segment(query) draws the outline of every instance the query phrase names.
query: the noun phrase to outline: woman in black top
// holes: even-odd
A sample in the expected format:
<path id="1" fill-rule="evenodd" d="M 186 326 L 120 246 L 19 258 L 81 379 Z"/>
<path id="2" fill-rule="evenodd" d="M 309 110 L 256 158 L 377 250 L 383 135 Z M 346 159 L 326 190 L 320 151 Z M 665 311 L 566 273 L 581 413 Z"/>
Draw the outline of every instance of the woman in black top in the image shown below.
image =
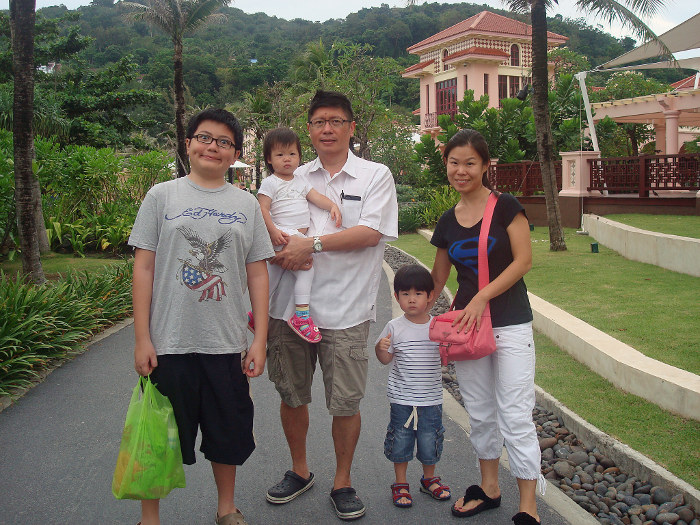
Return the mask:
<path id="1" fill-rule="evenodd" d="M 498 482 L 498 466 L 504 440 L 507 447 L 512 474 L 516 477 L 520 493 L 519 512 L 512 518 L 516 525 L 532 525 L 540 523 L 537 511 L 535 493 L 540 474 L 540 450 L 531 414 L 534 407 L 534 344 L 532 334 L 532 314 L 523 277 L 531 269 L 532 259 L 528 221 L 522 206 L 511 194 L 500 194 L 494 210 L 487 246 L 490 283 L 480 291 L 478 287 L 478 244 L 482 217 L 491 191 L 487 175 L 489 160 L 488 147 L 483 137 L 474 130 L 461 130 L 448 141 L 443 154 L 449 182 L 460 195 L 460 201 L 440 218 L 431 241 L 437 248 L 432 274 L 437 296 L 444 286 L 453 264 L 457 270 L 458 288 L 454 307 L 462 312 L 455 320 L 460 329 L 469 330 L 474 322 L 479 329 L 483 310 L 489 302 L 497 348 L 493 354 L 477 360 L 456 362 L 455 366 L 462 396 L 470 417 L 471 429 L 470 438 L 479 459 L 481 482 L 468 488 L 464 497 L 459 499 L 451 510 L 455 516 L 466 517 L 499 506 L 501 500 Z"/>

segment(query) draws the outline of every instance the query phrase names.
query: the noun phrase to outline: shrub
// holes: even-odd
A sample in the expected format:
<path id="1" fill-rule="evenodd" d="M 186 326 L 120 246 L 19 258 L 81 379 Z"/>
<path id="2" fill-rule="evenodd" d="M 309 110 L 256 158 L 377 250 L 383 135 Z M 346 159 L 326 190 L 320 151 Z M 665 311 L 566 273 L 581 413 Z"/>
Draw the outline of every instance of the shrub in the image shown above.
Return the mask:
<path id="1" fill-rule="evenodd" d="M 423 226 L 423 215 L 424 203 L 416 203 L 414 204 L 407 204 L 399 207 L 398 220 L 398 228 L 400 233 L 412 232 Z"/>
<path id="2" fill-rule="evenodd" d="M 0 370 L 0 395 L 10 395 L 11 389 L 28 385 L 31 379 L 37 377 L 39 371 L 53 360 L 68 356 L 83 341 L 99 329 L 129 315 L 131 311 L 131 278 L 133 265 L 129 260 L 94 273 L 74 272 L 64 279 L 41 286 L 11 279 L 0 272 Z"/>
<path id="3" fill-rule="evenodd" d="M 431 227 L 435 225 L 444 212 L 456 205 L 461 196 L 449 186 L 443 186 L 433 191 L 430 199 L 425 206 L 422 217 L 424 224 Z"/>

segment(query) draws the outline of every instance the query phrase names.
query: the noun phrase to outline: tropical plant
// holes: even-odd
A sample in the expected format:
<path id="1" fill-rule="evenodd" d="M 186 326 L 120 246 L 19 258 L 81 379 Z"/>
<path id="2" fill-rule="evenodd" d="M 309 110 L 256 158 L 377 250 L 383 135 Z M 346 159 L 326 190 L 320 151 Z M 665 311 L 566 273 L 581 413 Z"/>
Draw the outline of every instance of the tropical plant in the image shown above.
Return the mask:
<path id="1" fill-rule="evenodd" d="M 541 168 L 549 228 L 550 250 L 555 251 L 566 250 L 559 204 L 555 169 L 554 165 L 555 149 L 548 105 L 547 24 L 546 10 L 551 0 L 505 0 L 506 5 L 513 11 L 522 13 L 530 11 L 532 34 L 532 63 L 533 109 L 536 127 L 537 147 Z M 606 18 L 608 22 L 616 21 L 629 28 L 645 41 L 652 39 L 658 41 L 657 37 L 645 23 L 635 15 L 635 11 L 645 16 L 655 14 L 663 4 L 662 0 L 584 0 L 577 0 L 576 5 L 579 11 Z M 662 44 L 664 50 L 668 51 L 666 46 Z"/>
<path id="2" fill-rule="evenodd" d="M 431 197 L 425 206 L 423 213 L 423 224 L 431 227 L 435 225 L 444 212 L 456 205 L 460 198 L 459 193 L 453 190 L 452 186 L 443 186 L 433 190 Z"/>
<path id="3" fill-rule="evenodd" d="M 127 21 L 144 21 L 160 29 L 171 38 L 173 45 L 173 58 L 174 74 L 173 83 L 175 98 L 175 121 L 177 144 L 177 168 L 178 176 L 185 176 L 186 170 L 187 154 L 185 140 L 185 89 L 183 77 L 183 54 L 184 36 L 194 31 L 207 23 L 222 22 L 226 19 L 225 15 L 214 13 L 219 9 L 229 4 L 231 0 L 151 0 L 148 5 L 132 2 L 119 2 L 125 8 L 131 10 L 126 16 Z"/>

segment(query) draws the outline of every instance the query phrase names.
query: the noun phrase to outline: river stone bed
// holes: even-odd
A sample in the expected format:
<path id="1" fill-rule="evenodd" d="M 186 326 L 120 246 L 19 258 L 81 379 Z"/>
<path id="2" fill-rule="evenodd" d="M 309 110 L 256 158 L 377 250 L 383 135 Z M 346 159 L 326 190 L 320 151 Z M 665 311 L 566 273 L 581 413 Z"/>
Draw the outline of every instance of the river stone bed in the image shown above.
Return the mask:
<path id="1" fill-rule="evenodd" d="M 567 430 L 558 416 L 537 405 L 533 411 L 533 421 L 536 426 L 542 455 L 541 466 L 543 475 L 585 510 L 594 515 L 602 524 L 621 525 L 700 525 L 700 518 L 690 505 L 686 505 L 683 494 L 670 495 L 664 489 L 624 473 L 611 459 L 600 453 L 596 447 L 587 447 L 572 433 Z M 385 251 L 385 260 L 394 271 L 406 264 L 416 263 L 415 259 L 388 245 Z M 442 367 L 443 386 L 463 405 L 453 364 Z M 431 311 L 432 316 L 448 310 L 450 304 L 443 293 Z"/>

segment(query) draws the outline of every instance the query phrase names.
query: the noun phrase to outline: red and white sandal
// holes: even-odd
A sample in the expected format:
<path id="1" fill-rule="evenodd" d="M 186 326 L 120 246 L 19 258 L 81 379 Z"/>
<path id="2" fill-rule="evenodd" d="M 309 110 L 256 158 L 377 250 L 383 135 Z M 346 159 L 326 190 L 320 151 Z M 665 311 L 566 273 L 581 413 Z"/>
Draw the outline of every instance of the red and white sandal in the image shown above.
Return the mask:
<path id="1" fill-rule="evenodd" d="M 391 485 L 393 504 L 398 507 L 403 508 L 412 507 L 412 497 L 409 491 L 409 483 L 394 483 Z M 408 502 L 401 502 L 400 499 L 406 499 Z"/>
<path id="2" fill-rule="evenodd" d="M 421 477 L 420 483 L 421 487 L 420 488 L 421 492 L 427 493 L 436 500 L 443 501 L 449 500 L 451 497 L 451 492 L 449 487 L 443 484 L 440 477 L 435 477 L 427 478 Z M 434 485 L 438 485 L 433 490 L 429 488 Z"/>

